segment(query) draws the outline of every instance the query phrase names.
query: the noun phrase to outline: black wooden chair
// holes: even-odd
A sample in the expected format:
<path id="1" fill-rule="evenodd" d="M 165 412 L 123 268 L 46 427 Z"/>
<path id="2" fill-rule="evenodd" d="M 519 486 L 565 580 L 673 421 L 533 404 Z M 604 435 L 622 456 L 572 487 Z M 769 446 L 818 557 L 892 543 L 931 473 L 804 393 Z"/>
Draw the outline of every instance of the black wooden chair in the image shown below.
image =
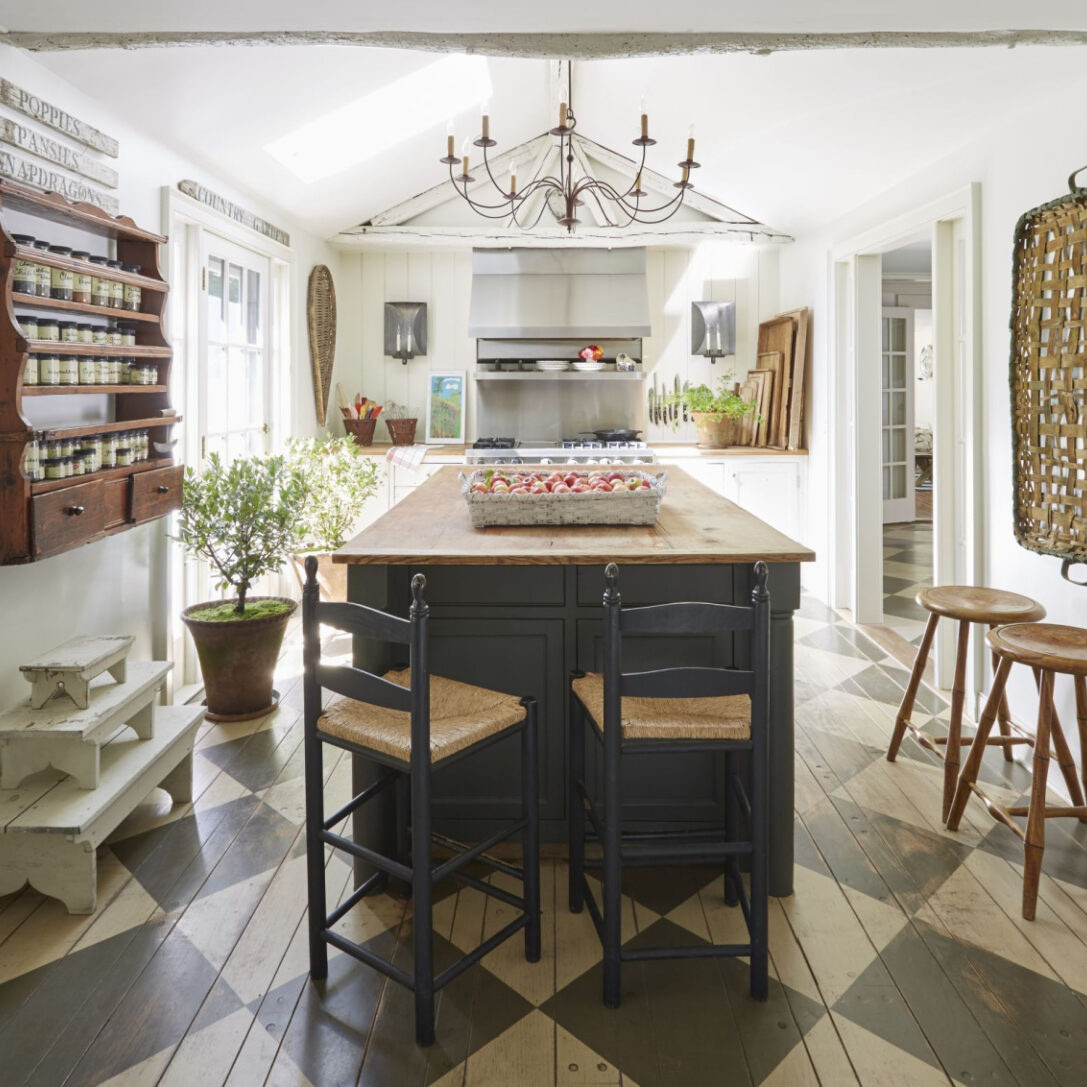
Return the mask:
<path id="1" fill-rule="evenodd" d="M 516 697 L 431 675 L 428 664 L 428 607 L 424 599 L 425 577 L 417 573 L 413 579 L 410 621 L 357 604 L 319 602 L 316 558 L 308 557 L 303 597 L 305 786 L 311 978 L 318 980 L 328 976 L 327 945 L 331 944 L 414 991 L 417 1043 L 425 1047 L 434 1041 L 434 993 L 517 931 L 525 929 L 525 955 L 531 963 L 540 960 L 540 903 L 536 699 Z M 523 815 L 484 841 L 471 846 L 431 831 L 431 773 L 517 731 L 521 734 Z M 436 976 L 433 963 L 432 890 L 438 880 L 452 877 L 519 909 L 519 916 Z M 414 965 L 411 974 L 333 930 L 346 913 L 390 875 L 410 886 L 413 902 Z M 333 831 L 338 824 L 392 784 L 402 791 L 406 783 L 410 816 L 410 854 L 393 858 Z M 354 667 L 324 665 L 321 660 L 320 627 L 323 623 L 358 636 L 409 647 L 409 667 L 379 676 Z M 381 765 L 387 771 L 334 814 L 324 813 L 322 744 L 331 744 Z M 324 845 L 331 844 L 377 869 L 329 915 L 326 903 Z M 463 864 L 475 860 L 523 880 L 523 899 L 461 871 Z M 520 869 L 489 854 L 490 848 L 518 833 L 523 833 L 524 864 Z M 436 864 L 432 858 L 432 843 L 455 855 Z M 324 707 L 324 689 L 343 696 Z"/>
<path id="2" fill-rule="evenodd" d="M 616 564 L 607 566 L 604 599 L 603 674 L 573 672 L 570 699 L 570 773 L 571 793 L 569 902 L 572 913 L 587 905 L 604 950 L 604 1004 L 619 1007 L 621 963 L 629 961 L 750 955 L 750 993 L 755 999 L 766 1000 L 768 985 L 768 784 L 769 599 L 766 563 L 757 562 L 751 606 L 689 602 L 622 608 Z M 623 867 L 720 863 L 725 871 L 725 903 L 742 907 L 750 942 L 742 944 L 623 949 L 621 931 L 621 884 Z M 622 832 L 621 762 L 624 756 L 675 753 L 725 752 L 725 826 L 718 830 Z M 741 656 L 740 635 L 749 637 L 748 668 L 671 667 L 625 674 L 620 668 L 623 635 L 706 635 L 732 631 Z M 602 749 L 603 803 L 599 807 L 586 786 L 586 721 Z M 585 869 L 603 867 L 603 902 L 598 905 L 585 878 Z M 603 861 L 585 859 L 586 840 L 602 843 Z M 750 896 L 740 874 L 739 857 L 750 857 Z M 748 753 L 749 775 L 739 774 L 738 753 Z"/>

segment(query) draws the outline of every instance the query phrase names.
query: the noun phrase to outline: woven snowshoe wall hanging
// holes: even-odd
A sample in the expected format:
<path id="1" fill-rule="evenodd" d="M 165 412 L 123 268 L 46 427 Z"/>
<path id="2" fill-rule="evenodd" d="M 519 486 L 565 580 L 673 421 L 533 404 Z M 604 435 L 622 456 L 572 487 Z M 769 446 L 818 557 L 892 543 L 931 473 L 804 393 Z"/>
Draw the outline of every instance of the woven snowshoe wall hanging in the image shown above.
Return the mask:
<path id="1" fill-rule="evenodd" d="M 318 265 L 313 268 L 308 281 L 307 311 L 309 344 L 312 364 L 317 422 L 322 426 L 326 425 L 328 403 L 334 362 L 336 341 L 336 296 L 331 272 L 326 265 Z"/>

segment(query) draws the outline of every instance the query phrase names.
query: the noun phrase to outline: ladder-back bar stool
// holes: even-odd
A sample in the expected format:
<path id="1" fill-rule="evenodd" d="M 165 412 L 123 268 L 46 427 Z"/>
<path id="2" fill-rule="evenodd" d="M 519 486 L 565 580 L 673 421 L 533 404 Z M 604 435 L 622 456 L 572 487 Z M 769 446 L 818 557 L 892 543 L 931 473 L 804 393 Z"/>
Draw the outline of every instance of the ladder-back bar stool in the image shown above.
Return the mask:
<path id="1" fill-rule="evenodd" d="M 947 823 L 949 830 L 957 830 L 971 792 L 979 794 L 993 818 L 1007 826 L 1025 842 L 1022 915 L 1026 920 L 1034 920 L 1045 842 L 1045 819 L 1066 816 L 1087 822 L 1084 786 L 1077 776 L 1075 762 L 1059 720 L 1053 700 L 1054 674 L 1072 675 L 1082 758 L 1087 748 L 1087 630 L 1054 624 L 1026 623 L 999 627 L 987 636 L 998 662 L 995 679 L 959 781 Z M 1039 677 L 1039 711 L 1033 758 L 1033 776 L 1029 805 L 1004 807 L 987 796 L 977 781 L 984 750 L 1014 662 L 1029 665 Z M 1046 792 L 1051 750 L 1055 755 L 1073 803 L 1069 806 L 1046 806 Z M 1027 817 L 1025 830 L 1015 822 L 1015 817 Z"/>
<path id="2" fill-rule="evenodd" d="M 316 981 L 328 976 L 327 944 L 340 949 L 414 991 L 416 1040 L 423 1047 L 434 1042 L 434 993 L 517 931 L 525 929 L 525 959 L 536 963 L 541 958 L 537 733 L 536 702 L 430 674 L 428 659 L 428 607 L 424 599 L 425 577 L 415 574 L 409 620 L 355 603 L 320 603 L 316 558 L 306 558 L 307 577 L 303 595 L 304 675 L 304 738 L 309 917 L 310 976 Z M 431 773 L 483 748 L 520 732 L 523 815 L 473 847 L 431 831 Z M 513 906 L 519 915 L 477 947 L 435 976 L 433 961 L 432 894 L 434 885 L 449 876 Z M 334 930 L 335 925 L 389 874 L 410 885 L 413 904 L 413 968 L 411 974 Z M 410 816 L 410 853 L 394 858 L 340 835 L 333 828 L 392 784 L 403 794 L 403 783 L 410 782 L 410 800 L 402 816 Z M 408 647 L 409 667 L 378 676 L 355 667 L 325 665 L 321 661 L 320 624 L 359 636 Z M 333 745 L 385 767 L 386 772 L 331 816 L 324 816 L 323 744 Z M 331 913 L 327 914 L 324 860 L 326 844 L 365 861 L 377 870 Z M 460 868 L 473 859 L 522 880 L 523 898 L 464 873 Z M 519 833 L 523 836 L 524 864 L 520 869 L 488 853 L 491 848 Z M 431 857 L 434 842 L 455 855 L 436 863 Z M 324 689 L 342 696 L 325 707 Z M 407 838 L 405 827 L 397 827 L 398 837 Z"/>
<path id="3" fill-rule="evenodd" d="M 658 959 L 750 956 L 750 995 L 764 1001 L 768 991 L 768 915 L 769 599 L 766 563 L 758 562 L 751 606 L 690 602 L 622 608 L 615 563 L 605 569 L 603 674 L 573 673 L 571 685 L 570 754 L 571 807 L 569 904 L 575 914 L 586 904 L 604 949 L 603 1001 L 608 1008 L 619 1007 L 621 962 Z M 718 864 L 725 870 L 725 904 L 741 906 L 748 928 L 748 943 L 623 949 L 621 929 L 621 884 L 623 866 L 650 866 Z M 676 753 L 726 753 L 725 825 L 716 830 L 622 832 L 621 761 L 625 756 Z M 702 635 L 729 632 L 749 642 L 747 668 L 675 667 L 632 673 L 621 671 L 621 648 L 624 635 Z M 603 749 L 603 804 L 598 807 L 585 782 L 585 731 L 590 731 Z M 583 873 L 602 864 L 585 858 L 586 838 L 603 846 L 603 900 L 598 905 Z M 735 771 L 736 753 L 750 752 L 750 774 L 746 783 Z M 750 896 L 743 885 L 738 860 L 750 857 Z M 746 822 L 747 836 L 740 838 L 741 823 Z"/>
<path id="4" fill-rule="evenodd" d="M 1041 604 L 1021 594 L 975 586 L 943 586 L 926 589 L 917 594 L 916 602 L 930 613 L 906 691 L 899 709 L 886 758 L 893 763 L 908 729 L 917 741 L 944 761 L 943 794 L 941 816 L 946 821 L 955 793 L 961 760 L 960 751 L 973 740 L 962 736 L 962 726 L 970 632 L 972 624 L 985 624 L 991 629 L 1003 624 L 1039 621 L 1047 614 Z M 913 708 L 941 616 L 958 622 L 957 645 L 948 734 L 946 738 L 927 734 L 912 723 Z M 998 699 L 997 718 L 1000 734 L 986 742 L 1003 748 L 1005 761 L 1012 761 L 1014 744 L 1031 743 L 1031 738 L 1013 733 L 1006 697 Z"/>

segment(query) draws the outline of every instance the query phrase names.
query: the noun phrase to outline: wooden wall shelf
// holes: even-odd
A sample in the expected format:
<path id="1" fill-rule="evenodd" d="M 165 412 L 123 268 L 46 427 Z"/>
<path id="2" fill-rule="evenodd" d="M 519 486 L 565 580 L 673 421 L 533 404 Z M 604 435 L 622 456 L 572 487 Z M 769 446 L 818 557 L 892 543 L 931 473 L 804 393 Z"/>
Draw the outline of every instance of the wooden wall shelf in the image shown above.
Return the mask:
<path id="1" fill-rule="evenodd" d="M 0 321 L 0 564 L 24 563 L 46 558 L 158 518 L 180 507 L 183 468 L 168 457 L 62 480 L 29 480 L 24 473 L 25 452 L 32 441 L 148 429 L 161 440 L 182 417 L 161 415 L 168 408 L 172 352 L 162 330 L 168 285 L 160 273 L 159 248 L 167 238 L 89 204 L 71 203 L 58 194 L 40 192 L 0 178 L 0 289 L 3 293 Z M 140 268 L 141 275 L 110 269 L 108 278 L 141 287 L 143 294 L 139 312 L 13 292 L 13 265 L 16 257 L 57 268 L 86 271 L 85 263 L 16 244 L 1 213 L 11 210 L 27 213 L 42 224 L 22 228 L 40 238 L 50 239 L 54 222 L 110 241 L 84 247 Z M 28 353 L 156 359 L 159 367 L 158 385 L 23 386 L 22 376 Z M 78 315 L 135 324 L 137 344 L 126 347 L 26 339 L 14 318 L 15 308 L 54 313 L 62 318 Z M 24 400 L 33 403 L 38 397 L 109 395 L 111 420 L 89 423 L 73 415 L 71 424 L 36 424 L 24 411 Z"/>

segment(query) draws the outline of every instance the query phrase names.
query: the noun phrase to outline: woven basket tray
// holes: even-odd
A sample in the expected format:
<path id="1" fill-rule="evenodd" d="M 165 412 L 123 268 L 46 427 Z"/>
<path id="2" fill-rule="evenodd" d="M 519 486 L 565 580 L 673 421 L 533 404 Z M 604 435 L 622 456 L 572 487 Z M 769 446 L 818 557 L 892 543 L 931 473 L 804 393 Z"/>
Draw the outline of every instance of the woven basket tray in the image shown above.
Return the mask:
<path id="1" fill-rule="evenodd" d="M 624 478 L 638 477 L 648 481 L 649 487 L 633 491 L 522 495 L 471 492 L 471 486 L 493 474 L 493 470 L 477 470 L 469 475 L 461 474 L 462 492 L 467 503 L 473 527 L 552 525 L 650 525 L 658 520 L 660 504 L 665 492 L 667 473 L 653 475 L 639 471 L 622 471 Z"/>

